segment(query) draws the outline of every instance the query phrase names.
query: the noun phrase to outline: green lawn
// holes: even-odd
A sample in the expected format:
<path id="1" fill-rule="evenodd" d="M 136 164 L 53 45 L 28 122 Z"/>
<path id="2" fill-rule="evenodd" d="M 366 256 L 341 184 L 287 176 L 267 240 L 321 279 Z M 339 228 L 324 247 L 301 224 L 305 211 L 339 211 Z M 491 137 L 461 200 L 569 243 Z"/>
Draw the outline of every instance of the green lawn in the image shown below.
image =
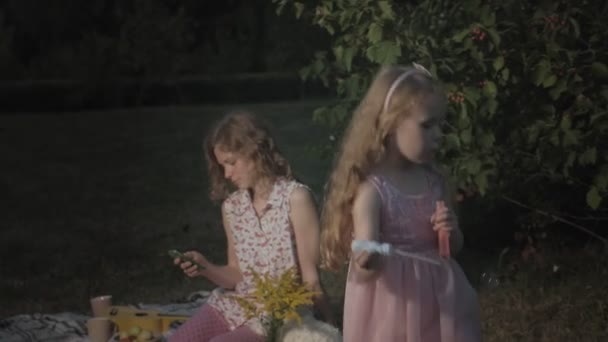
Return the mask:
<path id="1" fill-rule="evenodd" d="M 209 124 L 233 107 L 198 107 L 146 108 L 114 111 L 0 116 L 0 153 L 3 165 L 0 171 L 0 188 L 4 194 L 0 236 L 0 317 L 29 312 L 87 311 L 89 296 L 110 292 L 118 303 L 165 302 L 182 298 L 190 292 L 209 287 L 206 282 L 187 280 L 172 265 L 166 251 L 172 248 L 182 249 L 197 248 L 219 262 L 223 259 L 224 237 L 219 221 L 219 209 L 207 200 L 208 185 L 201 142 Z M 305 102 L 246 105 L 237 107 L 254 110 L 271 122 L 278 140 L 300 179 L 318 191 L 321 187 L 328 166 L 308 152 L 309 145 L 327 137 L 319 128 L 311 126 L 311 113 L 320 103 Z"/>

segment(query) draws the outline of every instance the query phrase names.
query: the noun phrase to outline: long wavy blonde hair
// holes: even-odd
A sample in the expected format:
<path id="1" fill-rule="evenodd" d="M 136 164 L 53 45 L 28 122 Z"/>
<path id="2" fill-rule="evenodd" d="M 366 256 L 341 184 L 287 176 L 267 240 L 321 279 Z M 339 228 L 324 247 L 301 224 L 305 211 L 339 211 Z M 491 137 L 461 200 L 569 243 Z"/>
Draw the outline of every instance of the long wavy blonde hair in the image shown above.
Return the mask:
<path id="1" fill-rule="evenodd" d="M 214 149 L 217 145 L 230 152 L 242 155 L 254 161 L 256 171 L 259 176 L 273 180 L 280 176 L 289 180 L 293 178 L 291 166 L 279 150 L 266 124 L 250 112 L 240 110 L 229 113 L 214 125 L 206 137 L 204 144 L 204 148 L 210 180 L 210 198 L 215 201 L 222 201 L 236 188 L 224 178 L 224 169 L 215 157 Z"/>
<path id="2" fill-rule="evenodd" d="M 384 109 L 385 101 L 390 88 L 397 79 L 414 68 L 399 66 L 388 66 L 382 68 L 377 74 L 364 98 L 354 112 L 341 143 L 328 184 L 321 217 L 322 229 L 321 248 L 323 267 L 336 270 L 343 266 L 350 256 L 350 247 L 353 237 L 352 206 L 358 187 L 367 177 L 371 169 L 384 158 L 387 138 L 393 131 L 399 121 L 408 115 L 413 105 L 434 94 L 440 94 L 443 98 L 443 89 L 427 72 L 416 70 L 397 83 Z"/>

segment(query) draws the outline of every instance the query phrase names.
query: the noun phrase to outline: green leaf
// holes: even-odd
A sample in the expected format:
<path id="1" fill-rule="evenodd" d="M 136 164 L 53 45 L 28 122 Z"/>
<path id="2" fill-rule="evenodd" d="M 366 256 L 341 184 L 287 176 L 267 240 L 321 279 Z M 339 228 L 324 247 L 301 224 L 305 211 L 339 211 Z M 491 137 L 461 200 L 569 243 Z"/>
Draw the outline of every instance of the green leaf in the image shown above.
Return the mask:
<path id="1" fill-rule="evenodd" d="M 316 59 L 312 66 L 313 73 L 317 75 L 321 73 L 321 72 L 325 67 L 324 61 L 321 59 Z"/>
<path id="2" fill-rule="evenodd" d="M 363 16 L 364 12 L 365 11 L 358 11 L 356 15 L 356 22 L 357 24 L 361 23 L 361 20 Z"/>
<path id="3" fill-rule="evenodd" d="M 294 2 L 294 6 L 296 11 L 296 18 L 298 19 L 300 18 L 302 13 L 303 13 L 304 8 L 304 4 L 299 2 Z"/>
<path id="4" fill-rule="evenodd" d="M 540 108 L 542 111 L 542 112 L 547 114 L 551 116 L 553 116 L 555 113 L 555 108 L 552 104 L 548 104 L 548 103 L 540 106 Z"/>
<path id="5" fill-rule="evenodd" d="M 479 101 L 481 96 L 480 91 L 476 88 L 469 87 L 465 87 L 463 90 L 465 97 L 473 107 L 476 107 L 478 102 Z"/>
<path id="6" fill-rule="evenodd" d="M 343 123 L 346 117 L 348 116 L 349 112 L 346 107 L 342 106 L 338 106 L 333 109 L 332 113 L 333 115 L 332 126 L 335 127 Z"/>
<path id="7" fill-rule="evenodd" d="M 352 61 L 355 53 L 355 49 L 351 45 L 344 50 L 343 62 L 346 70 L 346 71 L 350 72 L 351 71 Z"/>
<path id="8" fill-rule="evenodd" d="M 311 71 L 311 67 L 309 66 L 308 66 L 300 69 L 299 72 L 300 78 L 304 81 L 306 81 L 310 75 Z"/>
<path id="9" fill-rule="evenodd" d="M 479 140 L 481 145 L 482 146 L 486 149 L 490 149 L 494 144 L 495 140 L 495 137 L 493 133 L 489 132 L 488 133 L 484 133 Z"/>
<path id="10" fill-rule="evenodd" d="M 584 153 L 579 156 L 579 164 L 584 166 L 587 165 L 593 165 L 596 163 L 597 157 L 597 149 L 594 147 L 590 147 L 592 148 L 587 149 Z"/>
<path id="11" fill-rule="evenodd" d="M 475 174 L 474 179 L 476 185 L 481 195 L 484 195 L 488 187 L 488 183 L 487 174 L 488 173 L 482 172 Z"/>
<path id="12" fill-rule="evenodd" d="M 469 128 L 462 130 L 460 133 L 460 138 L 461 142 L 465 145 L 469 145 L 471 143 L 472 137 L 472 133 L 470 128 Z"/>
<path id="13" fill-rule="evenodd" d="M 327 122 L 326 117 L 328 112 L 328 108 L 326 107 L 322 107 L 315 109 L 313 112 L 313 122 L 321 124 L 325 124 Z"/>
<path id="14" fill-rule="evenodd" d="M 547 77 L 547 75 L 551 68 L 551 64 L 548 60 L 544 59 L 539 62 L 536 66 L 533 75 L 533 80 L 534 84 L 538 86 L 542 84 Z"/>
<path id="15" fill-rule="evenodd" d="M 545 9 L 541 7 L 536 10 L 532 17 L 532 20 L 539 20 L 543 18 L 546 14 Z"/>
<path id="16" fill-rule="evenodd" d="M 569 116 L 568 115 L 564 115 L 560 123 L 560 127 L 562 130 L 563 131 L 568 131 L 570 130 L 572 126 L 572 122 Z"/>
<path id="17" fill-rule="evenodd" d="M 608 67 L 604 64 L 600 62 L 593 62 L 591 66 L 591 71 L 593 75 L 600 79 L 603 79 L 608 78 Z"/>
<path id="18" fill-rule="evenodd" d="M 340 16 L 338 20 L 339 26 L 343 27 L 348 25 L 351 21 L 353 18 L 353 13 L 352 11 L 344 10 L 340 13 Z"/>
<path id="19" fill-rule="evenodd" d="M 496 84 L 492 81 L 487 81 L 483 88 L 483 94 L 490 98 L 495 98 L 497 94 L 497 89 Z"/>
<path id="20" fill-rule="evenodd" d="M 336 92 L 339 97 L 342 97 L 344 94 L 346 90 L 345 89 L 345 82 L 343 78 L 337 77 L 336 80 Z"/>
<path id="21" fill-rule="evenodd" d="M 495 16 L 493 12 L 488 5 L 484 5 L 481 9 L 481 20 L 483 25 L 488 27 L 494 25 L 495 21 Z"/>
<path id="22" fill-rule="evenodd" d="M 476 59 L 474 60 L 478 61 L 480 66 L 483 65 L 483 61 L 484 57 L 483 52 L 479 51 L 476 47 L 471 49 L 470 54 L 471 58 Z"/>
<path id="23" fill-rule="evenodd" d="M 564 134 L 563 141 L 562 143 L 563 147 L 574 146 L 578 145 L 579 139 L 578 139 L 580 135 L 577 130 L 569 130 L 571 131 L 566 131 Z"/>
<path id="24" fill-rule="evenodd" d="M 334 47 L 333 50 L 336 59 L 340 64 L 343 60 L 344 52 L 344 48 L 341 46 L 336 46 L 338 47 Z"/>
<path id="25" fill-rule="evenodd" d="M 565 167 L 568 168 L 572 167 L 574 164 L 575 159 L 576 161 L 576 152 L 572 151 L 571 150 L 568 154 L 568 155 L 567 159 L 565 163 Z"/>
<path id="26" fill-rule="evenodd" d="M 556 42 L 552 41 L 548 41 L 547 43 L 546 41 L 545 49 L 547 56 L 551 57 L 552 58 L 558 58 L 558 54 L 561 48 Z"/>
<path id="27" fill-rule="evenodd" d="M 493 63 L 493 66 L 496 71 L 498 71 L 503 68 L 504 64 L 504 57 L 502 56 L 500 56 L 496 58 Z"/>
<path id="28" fill-rule="evenodd" d="M 453 83 L 446 83 L 445 88 L 447 92 L 454 92 L 458 91 L 460 87 L 457 84 Z"/>
<path id="29" fill-rule="evenodd" d="M 606 88 L 602 90 L 601 93 L 601 94 L 604 99 L 604 100 L 608 100 L 608 88 Z"/>
<path id="30" fill-rule="evenodd" d="M 281 15 L 286 4 L 286 1 L 278 1 L 277 7 L 276 10 L 275 14 L 279 16 Z M 275 1 L 276 0 L 273 0 L 273 4 Z"/>
<path id="31" fill-rule="evenodd" d="M 549 137 L 549 142 L 554 146 L 558 146 L 559 144 L 559 135 L 557 131 L 553 131 L 551 135 Z"/>
<path id="32" fill-rule="evenodd" d="M 577 55 L 577 51 L 566 51 L 566 55 L 568 58 L 568 62 L 572 64 L 574 61 Z"/>
<path id="33" fill-rule="evenodd" d="M 487 101 L 488 111 L 491 115 L 492 115 L 496 113 L 498 106 L 498 102 L 494 99 L 490 99 Z"/>
<path id="34" fill-rule="evenodd" d="M 399 56 L 401 56 L 401 47 L 394 42 L 390 41 L 383 41 L 375 45 L 370 46 L 367 50 L 366 55 L 369 60 L 377 63 L 382 65 L 386 65 L 395 64 Z"/>
<path id="35" fill-rule="evenodd" d="M 329 87 L 329 80 L 326 74 L 322 74 L 318 76 L 320 77 L 319 78 L 322 82 L 322 83 L 326 88 Z"/>
<path id="36" fill-rule="evenodd" d="M 454 133 L 449 133 L 445 135 L 445 140 L 447 147 L 451 149 L 460 150 L 461 146 L 459 136 Z"/>
<path id="37" fill-rule="evenodd" d="M 577 21 L 574 18 L 570 17 L 569 20 L 573 28 L 573 30 L 575 38 L 578 38 L 580 35 L 580 28 Z"/>
<path id="38" fill-rule="evenodd" d="M 563 78 L 557 82 L 557 84 L 549 91 L 550 97 L 554 100 L 558 99 L 563 92 L 567 90 L 567 81 Z"/>
<path id="39" fill-rule="evenodd" d="M 359 93 L 360 86 L 359 85 L 359 76 L 355 74 L 356 75 L 354 75 L 350 77 L 345 81 L 346 93 L 347 98 L 354 98 L 358 97 Z"/>
<path id="40" fill-rule="evenodd" d="M 429 71 L 430 71 L 432 75 L 437 75 L 437 69 L 436 64 L 432 63 L 429 69 Z"/>
<path id="41" fill-rule="evenodd" d="M 598 188 L 594 186 L 592 186 L 589 190 L 586 195 L 586 201 L 589 207 L 590 207 L 595 210 L 595 209 L 599 208 L 600 204 L 601 204 L 602 198 L 599 193 Z"/>
<path id="42" fill-rule="evenodd" d="M 557 81 L 557 76 L 553 74 L 549 75 L 543 80 L 543 84 L 542 82 L 544 88 L 548 88 L 554 85 Z"/>
<path id="43" fill-rule="evenodd" d="M 594 182 L 598 189 L 605 190 L 608 188 L 608 164 L 604 164 L 597 173 L 594 178 Z"/>
<path id="44" fill-rule="evenodd" d="M 460 110 L 458 120 L 458 126 L 462 128 L 466 127 L 470 127 L 471 123 L 468 115 L 467 106 L 465 103 L 461 103 L 460 106 Z"/>
<path id="45" fill-rule="evenodd" d="M 459 32 L 452 37 L 452 41 L 453 40 L 456 42 L 461 43 L 467 36 L 470 32 L 470 27 Z"/>
<path id="46" fill-rule="evenodd" d="M 486 31 L 490 37 L 490 38 L 497 49 L 500 45 L 501 39 L 498 33 L 495 29 L 491 28 L 492 29 L 486 29 Z"/>
<path id="47" fill-rule="evenodd" d="M 471 174 L 475 174 L 481 171 L 481 162 L 477 159 L 472 159 L 467 162 L 466 163 L 466 167 L 469 173 L 470 172 Z"/>
<path id="48" fill-rule="evenodd" d="M 540 132 L 539 131 L 539 126 L 537 125 L 533 125 L 527 128 L 527 140 L 528 144 L 535 144 Z"/>
<path id="49" fill-rule="evenodd" d="M 381 41 L 383 32 L 382 26 L 376 23 L 372 23 L 369 28 L 367 35 L 368 39 L 370 43 L 375 44 Z"/>
<path id="50" fill-rule="evenodd" d="M 510 73 L 509 69 L 506 68 L 502 70 L 501 75 L 502 73 L 502 78 L 506 81 L 508 81 L 510 74 Z"/>
<path id="51" fill-rule="evenodd" d="M 383 19 L 392 20 L 394 19 L 394 13 L 391 5 L 389 1 L 380 1 L 378 4 L 382 13 L 382 17 Z"/>
<path id="52" fill-rule="evenodd" d="M 471 38 L 470 37 L 466 37 L 464 40 L 463 47 L 466 49 L 464 50 L 469 50 L 473 48 L 475 48 L 475 44 Z"/>
<path id="53" fill-rule="evenodd" d="M 597 113 L 592 115 L 589 122 L 590 122 L 591 126 L 592 125 L 596 124 L 596 121 L 603 118 L 607 116 L 607 113 L 605 112 L 600 112 L 602 113 Z"/>

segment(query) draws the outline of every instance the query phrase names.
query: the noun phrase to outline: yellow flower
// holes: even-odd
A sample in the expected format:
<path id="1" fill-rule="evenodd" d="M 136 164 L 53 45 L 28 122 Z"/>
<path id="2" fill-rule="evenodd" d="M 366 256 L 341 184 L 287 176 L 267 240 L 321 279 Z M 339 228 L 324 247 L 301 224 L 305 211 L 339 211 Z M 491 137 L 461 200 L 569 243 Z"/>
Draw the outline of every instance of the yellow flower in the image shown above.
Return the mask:
<path id="1" fill-rule="evenodd" d="M 264 323 L 269 331 L 269 336 L 274 336 L 285 320 L 297 320 L 300 324 L 301 318 L 297 310 L 300 306 L 313 304 L 312 298 L 319 293 L 312 290 L 302 283 L 300 279 L 296 268 L 291 268 L 278 277 L 274 277 L 267 274 L 262 275 L 252 270 L 254 289 L 249 298 L 231 296 L 243 309 L 248 319 L 256 317 L 264 317 Z"/>

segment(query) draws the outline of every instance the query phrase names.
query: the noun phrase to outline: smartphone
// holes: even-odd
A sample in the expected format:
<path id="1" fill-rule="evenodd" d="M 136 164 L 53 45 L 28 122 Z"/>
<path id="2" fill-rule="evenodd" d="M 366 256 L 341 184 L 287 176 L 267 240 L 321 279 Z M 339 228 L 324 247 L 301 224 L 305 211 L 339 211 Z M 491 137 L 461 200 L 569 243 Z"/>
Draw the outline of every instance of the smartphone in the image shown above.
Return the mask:
<path id="1" fill-rule="evenodd" d="M 206 268 L 200 264 L 192 259 L 192 258 L 174 249 L 172 249 L 168 251 L 168 255 L 172 257 L 173 258 L 179 258 L 184 261 L 188 261 L 197 266 L 198 269 L 203 270 Z"/>

